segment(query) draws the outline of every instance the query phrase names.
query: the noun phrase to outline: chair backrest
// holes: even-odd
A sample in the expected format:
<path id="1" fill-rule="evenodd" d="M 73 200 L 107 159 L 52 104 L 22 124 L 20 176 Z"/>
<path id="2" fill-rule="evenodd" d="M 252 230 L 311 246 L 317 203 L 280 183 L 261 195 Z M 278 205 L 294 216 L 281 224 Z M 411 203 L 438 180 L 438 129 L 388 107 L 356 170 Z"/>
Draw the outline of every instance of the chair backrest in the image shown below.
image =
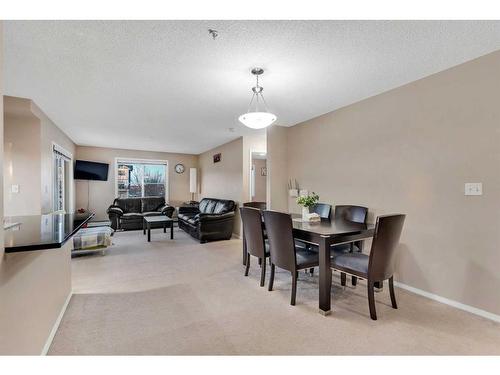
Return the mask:
<path id="1" fill-rule="evenodd" d="M 113 205 L 115 205 L 121 208 L 124 212 L 125 213 L 141 213 L 142 211 L 142 198 L 116 198 L 113 203 Z"/>
<path id="2" fill-rule="evenodd" d="M 326 219 L 330 220 L 331 218 L 331 211 L 332 205 L 323 203 L 317 203 L 309 209 L 310 213 L 314 213 L 318 214 L 321 218 L 322 219 Z"/>
<path id="3" fill-rule="evenodd" d="M 395 268 L 396 252 L 406 215 L 402 214 L 395 214 L 393 215 L 385 215 L 377 217 L 375 232 L 372 243 L 368 271 L 368 277 L 375 281 L 382 281 L 392 276 L 394 272 Z"/>
<path id="4" fill-rule="evenodd" d="M 271 262 L 281 268 L 295 273 L 296 267 L 296 259 L 291 216 L 289 214 L 272 211 L 263 211 L 264 219 L 270 250 Z"/>
<path id="5" fill-rule="evenodd" d="M 240 210 L 243 227 L 244 238 L 246 245 L 247 250 L 250 254 L 255 256 L 261 258 L 265 259 L 265 244 L 263 232 L 262 223 L 261 211 L 255 208 L 247 207 L 241 207 Z"/>
<path id="6" fill-rule="evenodd" d="M 242 206 L 246 207 L 250 207 L 255 208 L 261 210 L 266 210 L 266 202 L 247 202 L 242 204 L 244 205 Z"/>
<path id="7" fill-rule="evenodd" d="M 236 203 L 232 200 L 227 200 L 211 198 L 203 198 L 200 202 L 198 206 L 200 213 L 215 214 L 226 214 L 224 213 L 232 212 L 236 210 Z"/>
<path id="8" fill-rule="evenodd" d="M 335 208 L 335 219 L 342 219 L 354 222 L 361 223 L 365 223 L 367 217 L 368 209 L 367 207 L 351 205 L 336 205 Z"/>

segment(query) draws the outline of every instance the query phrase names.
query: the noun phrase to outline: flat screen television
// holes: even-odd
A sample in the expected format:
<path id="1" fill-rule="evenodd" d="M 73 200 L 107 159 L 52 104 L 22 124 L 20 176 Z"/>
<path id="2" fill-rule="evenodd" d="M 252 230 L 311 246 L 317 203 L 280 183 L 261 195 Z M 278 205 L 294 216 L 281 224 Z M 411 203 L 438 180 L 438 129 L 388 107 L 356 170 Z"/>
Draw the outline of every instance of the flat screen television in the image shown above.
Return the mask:
<path id="1" fill-rule="evenodd" d="M 92 180 L 107 181 L 108 175 L 109 164 L 103 163 L 80 160 L 76 160 L 75 168 L 74 173 L 74 179 L 85 180 Z"/>

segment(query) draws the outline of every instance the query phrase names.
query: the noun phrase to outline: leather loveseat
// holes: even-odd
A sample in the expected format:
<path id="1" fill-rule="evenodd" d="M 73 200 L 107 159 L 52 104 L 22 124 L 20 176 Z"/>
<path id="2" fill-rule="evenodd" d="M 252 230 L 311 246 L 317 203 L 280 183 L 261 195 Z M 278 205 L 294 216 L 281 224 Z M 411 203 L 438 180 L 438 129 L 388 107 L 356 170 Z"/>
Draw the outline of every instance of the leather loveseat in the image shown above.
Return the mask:
<path id="1" fill-rule="evenodd" d="M 111 206 L 107 210 L 108 215 L 111 222 L 111 227 L 115 230 L 119 229 L 126 230 L 137 230 L 143 228 L 143 220 L 144 216 L 148 216 L 165 215 L 169 217 L 173 215 L 175 208 L 165 203 L 165 199 L 162 197 L 149 197 L 145 198 L 116 198 Z M 163 227 L 163 223 L 152 223 L 151 228 Z"/>
<path id="2" fill-rule="evenodd" d="M 179 227 L 203 243 L 210 241 L 221 240 L 226 240 L 231 239 L 235 217 L 236 203 L 232 200 L 226 200 L 210 198 L 203 198 L 197 206 L 179 207 L 178 218 Z"/>

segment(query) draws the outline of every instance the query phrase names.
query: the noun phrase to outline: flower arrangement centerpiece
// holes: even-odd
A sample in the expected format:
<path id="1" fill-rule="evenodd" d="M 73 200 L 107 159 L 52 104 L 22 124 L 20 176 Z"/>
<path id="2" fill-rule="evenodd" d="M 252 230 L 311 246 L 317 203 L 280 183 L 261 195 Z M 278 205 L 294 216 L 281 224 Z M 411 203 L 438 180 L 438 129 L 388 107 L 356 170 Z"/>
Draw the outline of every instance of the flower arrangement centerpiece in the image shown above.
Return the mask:
<path id="1" fill-rule="evenodd" d="M 319 200 L 319 195 L 314 192 L 310 193 L 312 194 L 309 194 L 298 197 L 296 201 L 298 205 L 302 206 L 302 220 L 307 221 L 309 220 L 309 211 L 310 207 L 314 206 Z"/>

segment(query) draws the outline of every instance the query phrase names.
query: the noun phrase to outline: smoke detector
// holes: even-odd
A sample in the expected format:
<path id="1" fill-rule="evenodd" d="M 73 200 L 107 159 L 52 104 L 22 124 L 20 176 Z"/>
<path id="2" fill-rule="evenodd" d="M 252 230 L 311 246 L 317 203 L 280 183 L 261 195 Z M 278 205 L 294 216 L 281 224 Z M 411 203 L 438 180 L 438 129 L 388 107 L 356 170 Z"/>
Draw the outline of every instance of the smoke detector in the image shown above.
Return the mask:
<path id="1" fill-rule="evenodd" d="M 213 36 L 211 37 L 215 40 L 216 39 L 218 35 L 218 31 L 214 29 L 208 29 L 208 32 L 210 36 Z"/>

